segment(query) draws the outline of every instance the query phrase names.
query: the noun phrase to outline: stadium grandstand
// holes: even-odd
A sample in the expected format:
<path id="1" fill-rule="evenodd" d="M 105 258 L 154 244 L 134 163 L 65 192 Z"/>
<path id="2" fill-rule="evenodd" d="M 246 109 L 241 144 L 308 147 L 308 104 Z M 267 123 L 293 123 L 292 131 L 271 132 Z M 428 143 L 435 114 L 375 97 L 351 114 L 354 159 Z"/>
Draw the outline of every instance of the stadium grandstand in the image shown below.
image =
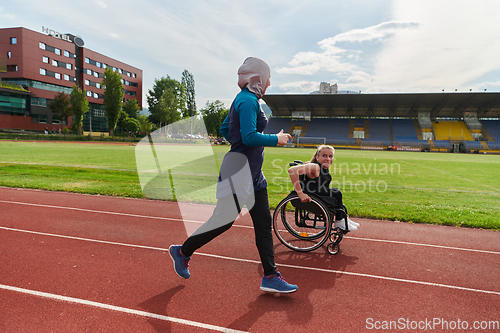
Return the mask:
<path id="1" fill-rule="evenodd" d="M 265 133 L 275 133 L 282 129 L 292 134 L 293 140 L 288 146 L 312 147 L 324 143 L 339 147 L 358 149 L 379 149 L 460 152 L 471 152 L 500 153 L 500 93 L 491 92 L 445 93 L 387 93 L 365 94 L 358 92 L 339 92 L 336 85 L 331 86 L 326 83 L 321 83 L 319 91 L 311 94 L 269 94 L 262 97 L 272 113 Z"/>

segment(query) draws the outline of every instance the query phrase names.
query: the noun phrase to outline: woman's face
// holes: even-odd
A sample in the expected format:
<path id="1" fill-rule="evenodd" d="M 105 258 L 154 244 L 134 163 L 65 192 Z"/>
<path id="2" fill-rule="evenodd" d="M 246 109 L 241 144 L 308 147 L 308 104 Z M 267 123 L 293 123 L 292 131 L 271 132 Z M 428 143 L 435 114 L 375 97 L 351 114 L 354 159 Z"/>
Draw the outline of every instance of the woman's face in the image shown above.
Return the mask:
<path id="1" fill-rule="evenodd" d="M 318 153 L 316 157 L 317 161 L 321 164 L 323 168 L 328 169 L 331 165 L 333 162 L 334 151 L 332 149 L 328 148 L 322 148 Z"/>

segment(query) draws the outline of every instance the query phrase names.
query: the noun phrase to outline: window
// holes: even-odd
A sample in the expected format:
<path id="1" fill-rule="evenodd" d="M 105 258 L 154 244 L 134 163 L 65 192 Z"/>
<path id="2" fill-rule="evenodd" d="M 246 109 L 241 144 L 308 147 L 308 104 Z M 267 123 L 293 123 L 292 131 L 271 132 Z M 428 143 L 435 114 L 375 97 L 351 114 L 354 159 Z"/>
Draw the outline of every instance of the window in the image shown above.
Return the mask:
<path id="1" fill-rule="evenodd" d="M 10 40 L 10 44 L 17 44 L 17 37 L 11 37 Z"/>
<path id="2" fill-rule="evenodd" d="M 48 64 L 49 62 L 49 58 L 47 56 L 43 56 L 43 62 Z"/>
<path id="3" fill-rule="evenodd" d="M 133 77 L 136 78 L 136 73 L 135 74 L 134 72 Z"/>
<path id="4" fill-rule="evenodd" d="M 91 75 L 92 75 L 92 70 L 88 69 L 86 69 L 86 74 Z"/>
<path id="5" fill-rule="evenodd" d="M 55 78 L 60 80 L 61 78 L 61 74 L 59 73 L 55 73 Z"/>
<path id="6" fill-rule="evenodd" d="M 56 60 L 52 60 L 52 65 L 56 67 L 58 67 L 58 62 Z"/>
<path id="7" fill-rule="evenodd" d="M 70 76 L 66 74 L 64 74 L 64 80 L 69 81 L 70 80 Z"/>
<path id="8" fill-rule="evenodd" d="M 18 70 L 18 66 L 16 65 L 7 65 L 7 71 L 10 72 L 17 72 Z"/>
<path id="9" fill-rule="evenodd" d="M 85 57 L 85 63 L 90 63 L 90 59 L 87 57 Z"/>
<path id="10" fill-rule="evenodd" d="M 89 98 L 90 97 L 92 96 L 92 92 L 91 91 L 87 91 L 86 94 Z"/>
<path id="11" fill-rule="evenodd" d="M 129 72 L 127 72 L 127 76 L 130 77 L 131 77 L 131 73 Z"/>
<path id="12" fill-rule="evenodd" d="M 66 57 L 70 57 L 70 52 L 66 50 L 64 50 L 64 56 Z"/>
<path id="13" fill-rule="evenodd" d="M 13 113 L 24 114 L 27 109 L 26 108 L 27 99 L 25 96 L 21 97 L 17 97 L 4 95 L 0 95 L 0 106 L 3 112 L 4 111 L 5 111 Z"/>
<path id="14" fill-rule="evenodd" d="M 33 97 L 31 99 L 31 105 L 45 107 L 47 106 L 47 100 L 45 98 L 41 98 Z"/>
<path id="15" fill-rule="evenodd" d="M 85 80 L 85 85 L 90 85 L 90 81 L 89 80 Z"/>
<path id="16" fill-rule="evenodd" d="M 94 77 L 98 78 L 99 77 L 99 73 L 98 72 L 94 72 Z"/>
<path id="17" fill-rule="evenodd" d="M 97 99 L 99 97 L 97 93 L 95 93 L 94 92 L 93 97 Z"/>
<path id="18" fill-rule="evenodd" d="M 56 48 L 55 47 L 54 51 L 57 55 L 61 55 L 61 50 Z"/>
<path id="19" fill-rule="evenodd" d="M 70 63 L 66 63 L 66 68 L 71 70 L 72 68 L 72 64 Z"/>
<path id="20" fill-rule="evenodd" d="M 7 58 L 10 58 L 8 59 L 12 58 L 12 54 L 9 50 L 7 53 Z"/>
<path id="21" fill-rule="evenodd" d="M 42 68 L 40 68 L 40 74 L 42 75 L 46 75 L 46 70 Z"/>
<path id="22" fill-rule="evenodd" d="M 101 87 L 100 83 L 96 83 L 96 87 L 100 89 Z"/>
<path id="23" fill-rule="evenodd" d="M 93 109 L 93 116 L 96 117 L 105 117 L 104 112 L 104 110 L 98 109 Z"/>
<path id="24" fill-rule="evenodd" d="M 46 124 L 47 122 L 47 116 L 45 115 L 38 115 L 38 122 L 41 123 Z"/>
<path id="25" fill-rule="evenodd" d="M 101 63 L 96 61 L 96 66 L 100 68 L 101 68 Z"/>

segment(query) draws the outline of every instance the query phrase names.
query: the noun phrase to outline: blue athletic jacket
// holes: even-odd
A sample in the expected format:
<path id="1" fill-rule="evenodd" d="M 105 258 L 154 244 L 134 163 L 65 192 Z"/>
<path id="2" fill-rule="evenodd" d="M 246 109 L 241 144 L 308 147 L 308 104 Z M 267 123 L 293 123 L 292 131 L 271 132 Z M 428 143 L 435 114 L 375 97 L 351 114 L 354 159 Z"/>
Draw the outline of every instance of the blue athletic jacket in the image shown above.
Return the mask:
<path id="1" fill-rule="evenodd" d="M 276 146 L 278 142 L 277 134 L 262 134 L 267 125 L 268 121 L 259 103 L 257 96 L 245 87 L 235 98 L 230 108 L 229 113 L 221 126 L 220 131 L 223 135 L 231 144 L 231 152 L 236 152 L 244 154 L 248 159 L 255 192 L 267 187 L 267 182 L 262 171 L 262 166 L 264 158 L 264 146 Z"/>

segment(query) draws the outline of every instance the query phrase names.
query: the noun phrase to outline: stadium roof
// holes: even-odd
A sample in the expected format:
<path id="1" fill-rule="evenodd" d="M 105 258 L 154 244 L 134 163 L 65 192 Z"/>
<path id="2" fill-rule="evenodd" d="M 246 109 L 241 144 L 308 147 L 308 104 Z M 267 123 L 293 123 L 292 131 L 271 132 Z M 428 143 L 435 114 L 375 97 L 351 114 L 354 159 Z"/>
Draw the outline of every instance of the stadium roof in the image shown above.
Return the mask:
<path id="1" fill-rule="evenodd" d="M 478 118 L 500 118 L 500 93 L 492 93 L 488 92 L 480 93 L 456 93 L 388 93 L 366 94 L 357 93 L 339 94 L 300 94 L 264 95 L 263 99 L 272 111 L 274 117 L 291 117 L 293 111 L 311 111 L 311 117 L 418 117 L 418 112 L 430 112 L 431 118 L 439 117 L 446 118 L 462 118 L 465 112 L 477 112 Z"/>

